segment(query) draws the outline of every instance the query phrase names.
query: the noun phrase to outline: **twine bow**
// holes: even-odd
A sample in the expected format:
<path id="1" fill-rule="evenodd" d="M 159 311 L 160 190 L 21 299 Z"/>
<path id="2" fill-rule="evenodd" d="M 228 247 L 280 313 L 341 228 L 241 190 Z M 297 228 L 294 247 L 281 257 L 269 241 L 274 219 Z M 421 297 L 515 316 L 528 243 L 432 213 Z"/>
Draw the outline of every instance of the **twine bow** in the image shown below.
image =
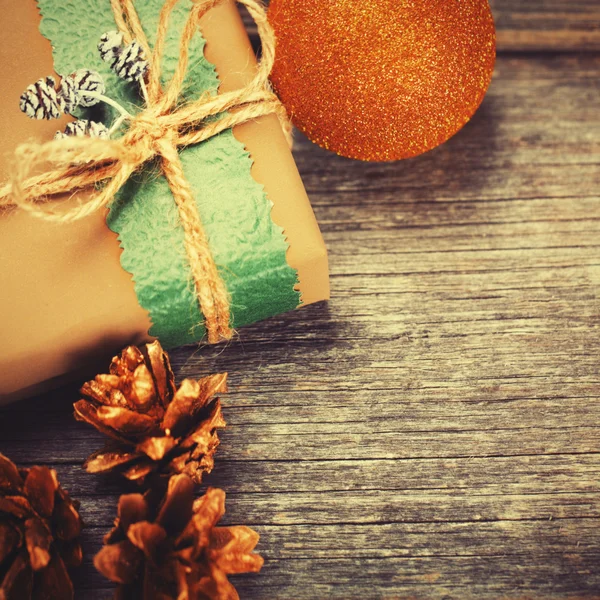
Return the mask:
<path id="1" fill-rule="evenodd" d="M 274 59 L 275 38 L 262 5 L 256 0 L 234 0 L 245 6 L 257 25 L 262 44 L 262 56 L 256 76 L 245 88 L 215 96 L 205 94 L 196 100 L 178 104 L 189 61 L 189 45 L 197 29 L 200 17 L 224 0 L 194 0 L 181 37 L 179 58 L 175 73 L 164 90 L 160 80 L 160 68 L 170 16 L 178 0 L 167 0 L 161 9 L 155 46 L 151 51 L 132 0 L 111 0 L 115 21 L 127 44 L 134 39 L 141 44 L 149 61 L 146 89 L 147 107 L 135 116 L 124 136 L 115 140 L 70 137 L 41 144 L 25 144 L 16 149 L 16 165 L 10 183 L 0 189 L 0 206 L 17 206 L 42 219 L 63 223 L 81 219 L 111 204 L 117 193 L 133 173 L 150 160 L 158 158 L 162 171 L 168 182 L 178 210 L 185 237 L 185 246 L 201 311 L 205 319 L 208 341 L 212 343 L 231 338 L 229 295 L 212 256 L 190 184 L 185 177 L 178 149 L 202 142 L 234 126 L 270 113 L 277 113 L 290 140 L 290 127 L 285 110 L 271 89 L 268 80 Z M 85 188 L 95 190 L 76 205 L 57 211 L 56 195 L 72 195 Z M 35 168 L 51 166 L 40 175 L 32 176 Z"/>

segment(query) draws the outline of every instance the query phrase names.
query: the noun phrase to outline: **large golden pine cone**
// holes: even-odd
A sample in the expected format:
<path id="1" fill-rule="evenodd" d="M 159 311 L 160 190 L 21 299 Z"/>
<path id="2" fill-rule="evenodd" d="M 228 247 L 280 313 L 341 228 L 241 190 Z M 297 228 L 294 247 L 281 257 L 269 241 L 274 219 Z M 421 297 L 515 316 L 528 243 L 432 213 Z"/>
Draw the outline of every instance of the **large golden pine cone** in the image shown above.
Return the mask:
<path id="1" fill-rule="evenodd" d="M 185 378 L 176 390 L 168 356 L 157 341 L 146 345 L 144 354 L 135 346 L 126 347 L 119 356 L 113 358 L 108 374 L 101 374 L 85 384 L 80 391 L 85 398 L 74 404 L 76 418 L 91 424 L 110 438 L 105 448 L 89 457 L 84 465 L 89 472 L 96 473 L 118 470 L 128 479 L 141 481 L 152 472 L 163 474 L 186 473 L 195 483 L 200 483 L 203 473 L 212 471 L 214 463 L 214 454 L 219 443 L 217 428 L 225 427 L 219 399 L 212 399 L 215 394 L 227 391 L 226 384 L 227 374 L 211 375 L 198 381 Z"/>
<path id="2" fill-rule="evenodd" d="M 95 556 L 94 563 L 99 572 L 118 585 L 115 597 L 125 600 L 238 600 L 239 596 L 226 575 L 236 573 L 259 572 L 264 560 L 252 551 L 260 538 L 257 533 L 245 526 L 215 527 L 225 512 L 225 493 L 219 489 L 209 488 L 204 496 L 194 500 L 194 484 L 186 475 L 175 475 L 170 478 L 165 497 L 153 491 L 121 496 L 114 528 L 105 538 L 105 547 Z"/>
<path id="3" fill-rule="evenodd" d="M 82 553 L 79 537 L 82 525 L 78 510 L 78 503 L 71 500 L 67 492 L 60 487 L 55 471 L 46 467 L 35 466 L 28 469 L 19 469 L 7 458 L 0 453 L 0 600 L 69 600 L 73 598 L 73 587 L 66 569 L 81 565 Z"/>

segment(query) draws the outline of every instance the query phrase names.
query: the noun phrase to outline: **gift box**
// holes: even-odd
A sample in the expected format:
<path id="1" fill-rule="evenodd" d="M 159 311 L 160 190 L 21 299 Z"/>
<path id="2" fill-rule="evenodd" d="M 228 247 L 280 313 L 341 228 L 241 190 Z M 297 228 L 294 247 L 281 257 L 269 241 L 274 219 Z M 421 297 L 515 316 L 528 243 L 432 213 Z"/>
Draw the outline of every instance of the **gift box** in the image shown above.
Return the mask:
<path id="1" fill-rule="evenodd" d="M 167 348 L 205 339 L 202 309 L 189 274 L 185 237 L 173 196 L 157 161 L 151 160 L 129 178 L 111 205 L 76 221 L 52 222 L 11 206 L 0 208 L 0 349 L 0 402 L 31 394 L 91 369 L 124 345 L 158 337 Z M 180 151 L 181 164 L 192 191 L 214 262 L 230 299 L 231 327 L 237 328 L 281 312 L 328 298 L 329 293 L 326 249 L 277 115 L 269 114 L 252 119 Z M 106 88 L 131 110 L 144 110 L 135 90 L 118 80 L 95 51 L 101 34 L 116 27 L 110 0 L 9 0 L 3 11 L 3 37 L 0 43 L 1 86 L 0 105 L 0 181 L 8 180 L 15 170 L 14 151 L 23 141 L 50 141 L 73 117 L 64 116 L 57 120 L 29 120 L 19 109 L 19 97 L 29 84 L 53 72 L 63 76 L 82 68 L 97 69 L 106 79 Z M 190 59 L 182 89 L 186 98 L 211 97 L 248 86 L 257 72 L 256 60 L 234 2 L 225 0 L 203 15 L 190 48 Z M 192 2 L 181 0 L 170 17 L 163 62 L 164 86 L 175 69 L 180 39 Z M 163 1 L 149 0 L 135 4 L 151 46 Z M 75 116 L 108 121 L 115 115 L 96 106 Z"/>

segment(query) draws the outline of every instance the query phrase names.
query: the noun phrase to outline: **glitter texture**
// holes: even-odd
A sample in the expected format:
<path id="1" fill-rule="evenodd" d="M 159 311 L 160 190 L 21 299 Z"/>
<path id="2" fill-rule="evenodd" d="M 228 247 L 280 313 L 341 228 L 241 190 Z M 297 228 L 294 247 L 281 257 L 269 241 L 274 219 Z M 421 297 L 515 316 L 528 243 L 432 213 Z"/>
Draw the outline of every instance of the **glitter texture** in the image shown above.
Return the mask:
<path id="1" fill-rule="evenodd" d="M 490 83 L 495 61 L 495 28 L 488 0 L 270 0 L 269 18 L 277 37 L 277 55 L 272 77 L 273 84 L 296 126 L 316 143 L 341 155 L 362 160 L 393 160 L 415 156 L 440 145 L 464 126 L 479 107 Z"/>

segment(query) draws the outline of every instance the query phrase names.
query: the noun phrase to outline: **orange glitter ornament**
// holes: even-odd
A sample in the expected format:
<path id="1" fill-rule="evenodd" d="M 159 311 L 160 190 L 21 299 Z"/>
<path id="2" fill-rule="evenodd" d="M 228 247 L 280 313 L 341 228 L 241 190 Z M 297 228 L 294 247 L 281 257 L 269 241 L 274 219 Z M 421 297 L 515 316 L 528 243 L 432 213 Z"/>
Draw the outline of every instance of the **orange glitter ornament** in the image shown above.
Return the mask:
<path id="1" fill-rule="evenodd" d="M 488 0 L 271 0 L 268 16 L 277 36 L 276 59 L 271 78 L 275 89 L 297 127 L 316 143 L 341 155 L 362 160 L 393 160 L 411 157 L 427 151 L 446 141 L 466 124 L 480 105 L 490 83 L 495 61 L 495 28 Z"/>

